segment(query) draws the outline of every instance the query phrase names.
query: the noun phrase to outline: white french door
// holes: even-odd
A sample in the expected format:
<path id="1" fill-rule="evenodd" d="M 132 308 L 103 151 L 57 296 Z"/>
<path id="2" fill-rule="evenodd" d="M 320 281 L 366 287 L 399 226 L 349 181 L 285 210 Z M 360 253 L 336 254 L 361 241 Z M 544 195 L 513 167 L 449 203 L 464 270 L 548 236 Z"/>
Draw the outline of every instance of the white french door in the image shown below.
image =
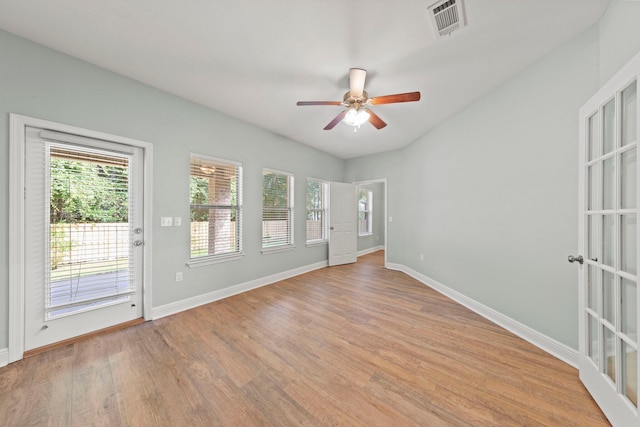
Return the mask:
<path id="1" fill-rule="evenodd" d="M 638 406 L 638 352 L 639 306 L 638 279 L 640 230 L 638 207 L 640 196 L 638 150 L 638 128 L 640 110 L 638 100 L 638 78 L 640 74 L 640 54 L 639 54 L 605 85 L 580 111 L 580 249 L 584 257 L 569 258 L 581 262 L 579 281 L 580 327 L 580 378 L 610 421 L 615 426 L 640 425 Z"/>
<path id="2" fill-rule="evenodd" d="M 30 350 L 142 317 L 143 231 L 143 148 L 30 127 L 25 127 L 24 279 L 24 350 Z"/>
<path id="3" fill-rule="evenodd" d="M 357 262 L 357 212 L 356 189 L 355 184 L 332 182 L 330 184 L 330 211 L 329 220 L 330 224 L 329 241 L 329 250 L 328 263 L 331 266 Z"/>

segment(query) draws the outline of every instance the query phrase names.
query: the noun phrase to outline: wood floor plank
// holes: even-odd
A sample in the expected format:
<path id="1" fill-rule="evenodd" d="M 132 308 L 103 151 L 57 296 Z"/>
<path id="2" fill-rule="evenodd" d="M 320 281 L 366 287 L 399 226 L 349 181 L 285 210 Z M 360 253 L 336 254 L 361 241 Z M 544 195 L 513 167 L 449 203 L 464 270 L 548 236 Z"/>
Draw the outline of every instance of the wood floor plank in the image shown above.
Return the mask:
<path id="1" fill-rule="evenodd" d="M 609 424 L 580 382 L 577 370 L 404 274 L 382 268 L 383 251 L 360 257 L 358 263 L 321 269 L 158 320 L 90 338 L 25 359 L 0 369 L 0 426 L 36 425 L 181 426 L 368 426 L 605 426 Z"/>

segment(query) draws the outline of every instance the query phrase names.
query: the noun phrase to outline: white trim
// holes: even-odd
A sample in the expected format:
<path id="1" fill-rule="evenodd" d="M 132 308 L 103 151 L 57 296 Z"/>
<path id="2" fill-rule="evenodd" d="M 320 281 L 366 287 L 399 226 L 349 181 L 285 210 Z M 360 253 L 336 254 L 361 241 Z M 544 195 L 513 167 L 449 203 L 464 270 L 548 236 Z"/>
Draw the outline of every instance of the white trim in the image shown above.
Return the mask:
<path id="1" fill-rule="evenodd" d="M 353 182 L 356 186 L 363 185 L 380 183 L 384 183 L 384 222 L 383 220 L 384 228 L 384 244 L 383 248 L 385 253 L 384 254 L 384 267 L 387 268 L 388 264 L 388 249 L 387 251 L 388 240 L 388 182 L 387 178 L 382 178 L 378 179 L 374 179 L 370 180 L 358 181 Z"/>
<path id="2" fill-rule="evenodd" d="M 213 256 L 209 256 L 198 258 L 190 259 L 185 265 L 189 268 L 197 268 L 205 266 L 210 265 L 233 261 L 239 260 L 243 259 L 244 255 L 243 251 L 238 253 L 234 253 L 222 255 Z"/>
<path id="3" fill-rule="evenodd" d="M 190 163 L 193 158 L 205 160 L 217 163 L 229 164 L 238 167 L 243 168 L 243 163 L 239 161 L 232 160 L 216 157 L 211 156 L 194 152 L 190 152 Z"/>
<path id="4" fill-rule="evenodd" d="M 448 287 L 436 281 L 401 264 L 390 263 L 387 268 L 403 272 L 442 294 L 448 297 L 490 321 L 502 327 L 546 352 L 574 367 L 578 368 L 579 356 L 577 351 L 531 328 Z"/>
<path id="5" fill-rule="evenodd" d="M 362 250 L 357 252 L 357 256 L 359 257 L 365 255 L 382 250 L 384 250 L 384 245 L 379 245 L 374 247 Z"/>
<path id="6" fill-rule="evenodd" d="M 282 245 L 271 247 L 261 249 L 261 254 L 265 255 L 283 252 L 294 250 L 296 247 L 295 245 L 291 245 L 285 244 L 286 245 Z"/>
<path id="7" fill-rule="evenodd" d="M 151 143 L 63 124 L 16 114 L 10 112 L 10 129 L 9 152 L 10 164 L 9 181 L 9 287 L 8 363 L 14 362 L 23 358 L 25 344 L 24 329 L 24 311 L 25 307 L 24 282 L 24 200 L 25 178 L 25 131 L 28 126 L 102 140 L 143 148 L 144 186 L 143 216 L 145 225 L 143 233 L 144 249 L 143 282 L 142 286 L 143 298 L 143 313 L 145 320 L 151 320 L 152 284 L 151 274 L 152 220 L 153 173 L 152 169 L 153 147 Z M 0 363 L 2 357 L 0 352 Z"/>
<path id="8" fill-rule="evenodd" d="M 154 320 L 184 311 L 242 293 L 283 280 L 328 266 L 327 260 L 317 263 L 278 273 L 228 287 L 215 291 L 203 294 L 157 307 L 152 308 Z"/>
<path id="9" fill-rule="evenodd" d="M 328 244 L 328 240 L 326 239 L 324 240 L 315 240 L 309 241 L 306 243 L 306 247 L 312 247 L 326 245 Z"/>
<path id="10" fill-rule="evenodd" d="M 8 365 L 9 361 L 9 353 L 8 348 L 3 348 L 1 349 L 0 350 L 0 367 L 4 367 L 4 366 Z"/>

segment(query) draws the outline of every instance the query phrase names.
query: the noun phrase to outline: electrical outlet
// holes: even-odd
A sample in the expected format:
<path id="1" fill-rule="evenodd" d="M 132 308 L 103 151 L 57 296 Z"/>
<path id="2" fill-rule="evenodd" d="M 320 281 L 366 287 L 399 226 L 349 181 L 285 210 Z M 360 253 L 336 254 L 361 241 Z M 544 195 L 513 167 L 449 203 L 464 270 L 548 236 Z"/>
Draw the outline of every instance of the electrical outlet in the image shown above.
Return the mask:
<path id="1" fill-rule="evenodd" d="M 420 254 L 420 260 L 423 261 L 424 261 L 424 255 L 422 254 Z"/>
<path id="2" fill-rule="evenodd" d="M 169 227 L 173 225 L 173 218 L 171 217 L 161 217 L 161 224 L 159 224 L 163 227 Z"/>
<path id="3" fill-rule="evenodd" d="M 183 277 L 182 272 L 176 272 L 175 277 L 176 282 L 179 282 L 183 280 Z"/>

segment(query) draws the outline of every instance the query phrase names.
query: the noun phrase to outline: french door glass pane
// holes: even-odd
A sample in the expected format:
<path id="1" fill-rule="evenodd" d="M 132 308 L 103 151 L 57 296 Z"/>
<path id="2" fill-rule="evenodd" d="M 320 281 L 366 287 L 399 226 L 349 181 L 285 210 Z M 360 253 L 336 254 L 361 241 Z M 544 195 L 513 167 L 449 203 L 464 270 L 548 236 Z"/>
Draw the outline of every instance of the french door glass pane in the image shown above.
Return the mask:
<path id="1" fill-rule="evenodd" d="M 594 266 L 590 265 L 588 267 L 588 307 L 597 312 L 598 310 L 598 284 L 599 282 L 598 277 L 598 273 L 599 269 Z"/>
<path id="2" fill-rule="evenodd" d="M 636 208 L 636 148 L 633 149 L 623 152 L 620 157 L 621 179 L 620 200 L 621 198 L 620 207 L 624 209 Z"/>
<path id="3" fill-rule="evenodd" d="M 589 134 L 588 141 L 589 147 L 588 152 L 589 150 L 588 156 L 589 160 L 596 159 L 599 155 L 600 129 L 600 120 L 599 113 L 597 112 L 589 118 Z"/>
<path id="4" fill-rule="evenodd" d="M 610 101 L 604 106 L 603 115 L 604 120 L 603 127 L 603 154 L 606 154 L 612 151 L 615 147 L 615 98 Z"/>
<path id="5" fill-rule="evenodd" d="M 611 379 L 615 384 L 616 380 L 616 374 L 615 370 L 616 360 L 616 354 L 615 350 L 616 344 L 616 337 L 614 333 L 610 330 L 604 326 L 604 339 L 605 361 L 605 372 Z"/>
<path id="6" fill-rule="evenodd" d="M 623 146 L 635 141 L 637 137 L 637 104 L 636 100 L 637 96 L 637 84 L 634 80 L 634 83 L 628 87 L 622 92 L 621 131 L 621 140 Z"/>
<path id="7" fill-rule="evenodd" d="M 589 336 L 588 349 L 587 349 L 589 357 L 593 360 L 596 365 L 599 365 L 600 356 L 599 347 L 598 329 L 600 324 L 597 319 L 590 315 L 588 317 L 589 320 L 588 325 L 589 330 L 588 335 Z"/>
<path id="8" fill-rule="evenodd" d="M 603 209 L 614 209 L 615 179 L 615 158 L 611 157 L 603 161 L 603 169 L 602 176 L 603 188 L 602 192 L 603 202 Z"/>
<path id="9" fill-rule="evenodd" d="M 602 240 L 603 258 L 602 262 L 609 266 L 614 266 L 614 239 L 615 235 L 614 222 L 614 215 L 604 215 L 602 223 Z"/>
<path id="10" fill-rule="evenodd" d="M 620 236 L 620 269 L 624 271 L 635 275 L 637 273 L 636 260 L 637 256 L 636 239 L 636 214 L 631 214 L 629 215 L 620 215 L 620 225 L 621 229 Z"/>
<path id="11" fill-rule="evenodd" d="M 595 261 L 598 257 L 598 251 L 597 226 L 599 221 L 601 221 L 601 215 L 588 215 L 588 232 L 589 230 L 588 239 L 588 258 Z"/>
<path id="12" fill-rule="evenodd" d="M 637 383 L 637 350 L 635 350 L 624 341 L 622 343 L 622 365 L 623 371 L 621 377 L 623 380 L 623 393 L 637 408 L 637 390 L 638 392 Z"/>
<path id="13" fill-rule="evenodd" d="M 597 191 L 598 187 L 597 183 L 598 175 L 598 165 L 596 164 L 588 167 L 588 182 L 589 186 L 588 195 L 588 210 L 594 210 L 599 209 L 599 205 L 597 195 Z"/>
<path id="14" fill-rule="evenodd" d="M 636 282 L 623 278 L 621 280 L 621 331 L 631 338 L 637 341 L 637 287 Z"/>
<path id="15" fill-rule="evenodd" d="M 615 302 L 614 298 L 615 284 L 615 276 L 611 272 L 604 271 L 603 278 L 603 317 L 613 325 L 615 322 Z"/>

